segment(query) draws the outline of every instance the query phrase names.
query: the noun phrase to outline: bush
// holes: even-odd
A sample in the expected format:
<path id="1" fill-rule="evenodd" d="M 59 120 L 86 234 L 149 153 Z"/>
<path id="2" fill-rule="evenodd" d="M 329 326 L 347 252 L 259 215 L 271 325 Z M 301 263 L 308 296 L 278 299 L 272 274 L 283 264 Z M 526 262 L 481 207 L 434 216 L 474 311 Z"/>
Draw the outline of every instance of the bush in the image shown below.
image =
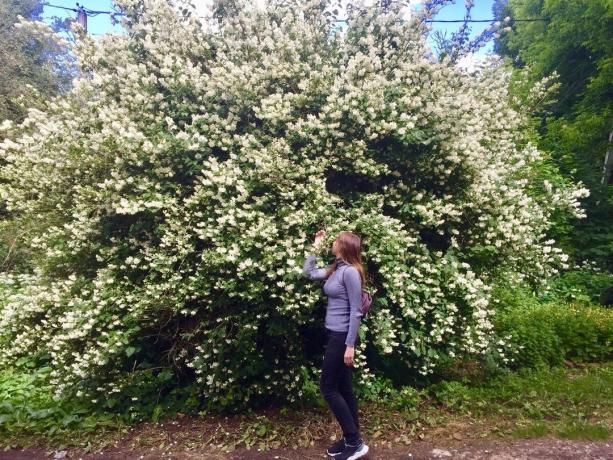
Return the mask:
<path id="1" fill-rule="evenodd" d="M 428 387 L 428 392 L 435 397 L 437 401 L 443 404 L 448 408 L 454 410 L 463 411 L 471 401 L 471 396 L 470 387 L 463 383 L 458 381 L 442 381 L 437 383 L 433 384 Z"/>
<path id="2" fill-rule="evenodd" d="M 398 410 L 408 411 L 417 408 L 422 399 L 422 392 L 419 390 L 409 386 L 404 386 L 398 390 L 394 396 L 389 399 L 388 406 L 393 409 Z"/>
<path id="3" fill-rule="evenodd" d="M 402 21 L 401 2 L 384 2 L 366 10 L 348 8 L 347 27 L 342 35 L 331 12 L 332 1 L 271 0 L 261 12 L 245 1 L 220 2 L 214 22 L 200 21 L 185 2 L 118 0 L 126 21 L 126 35 L 97 38 L 79 35 L 73 48 L 80 72 L 71 91 L 30 112 L 23 124 L 0 124 L 6 138 L 0 145 L 0 197 L 16 228 L 25 228 L 23 243 L 32 253 L 30 274 L 1 274 L 1 283 L 12 287 L 0 293 L 0 366 L 23 356 L 36 356 L 51 367 L 50 377 L 55 393 L 109 409 L 133 406 L 157 413 L 154 394 L 170 394 L 208 409 L 248 407 L 274 399 L 295 402 L 321 351 L 305 352 L 304 326 L 323 326 L 321 286 L 306 282 L 301 269 L 312 236 L 321 226 L 328 228 L 327 248 L 340 230 L 354 231 L 364 238 L 364 255 L 376 302 L 361 328 L 365 335 L 356 353 L 357 373 L 366 392 L 374 376 L 365 360 L 367 343 L 378 356 L 394 356 L 399 376 L 411 368 L 427 377 L 444 356 L 481 355 L 491 346 L 489 284 L 494 276 L 540 280 L 566 264 L 568 256 L 546 235 L 554 215 L 585 217 L 578 200 L 590 191 L 563 179 L 524 133 L 525 115 L 509 101 L 507 73 L 499 61 L 468 74 L 448 60 L 430 61 L 421 18 Z"/>
<path id="4" fill-rule="evenodd" d="M 493 320 L 497 333 L 504 336 L 511 335 L 511 347 L 517 351 L 510 367 L 537 367 L 543 365 L 560 365 L 566 360 L 595 362 L 610 360 L 613 356 L 613 311 L 597 306 L 585 306 L 574 304 L 562 304 L 551 302 L 540 305 L 500 312 Z"/>
<path id="5" fill-rule="evenodd" d="M 50 438 L 60 437 L 77 429 L 82 434 L 95 432 L 104 427 L 114 427 L 121 424 L 121 418 L 111 414 L 94 413 L 85 405 L 65 399 L 54 397 L 53 389 L 49 382 L 49 376 L 50 368 L 46 367 L 30 372 L 9 368 L 0 370 L 0 438 L 8 439 L 10 435 L 20 436 L 26 434 L 43 435 Z"/>
<path id="6" fill-rule="evenodd" d="M 593 263 L 585 263 L 572 270 L 564 271 L 550 280 L 549 288 L 539 299 L 547 302 L 555 300 L 562 302 L 568 302 L 590 304 L 600 303 L 602 297 L 606 289 L 613 286 L 613 273 L 604 271 Z"/>

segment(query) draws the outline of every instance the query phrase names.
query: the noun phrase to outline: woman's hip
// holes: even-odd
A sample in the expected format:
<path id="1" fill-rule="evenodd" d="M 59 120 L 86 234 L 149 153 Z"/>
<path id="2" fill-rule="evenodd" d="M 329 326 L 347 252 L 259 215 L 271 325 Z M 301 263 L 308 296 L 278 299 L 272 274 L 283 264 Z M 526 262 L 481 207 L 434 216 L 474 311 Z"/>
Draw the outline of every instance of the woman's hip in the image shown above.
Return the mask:
<path id="1" fill-rule="evenodd" d="M 348 332 L 348 330 L 344 331 L 338 331 L 332 330 L 326 327 L 325 329 L 326 331 L 327 336 L 332 336 L 337 337 L 346 336 Z"/>
<path id="2" fill-rule="evenodd" d="M 345 342 L 349 331 L 336 331 L 325 328 L 326 332 L 326 345 L 331 343 L 339 345 L 346 346 Z M 355 344 L 355 348 L 360 342 L 359 337 L 356 337 Z"/>

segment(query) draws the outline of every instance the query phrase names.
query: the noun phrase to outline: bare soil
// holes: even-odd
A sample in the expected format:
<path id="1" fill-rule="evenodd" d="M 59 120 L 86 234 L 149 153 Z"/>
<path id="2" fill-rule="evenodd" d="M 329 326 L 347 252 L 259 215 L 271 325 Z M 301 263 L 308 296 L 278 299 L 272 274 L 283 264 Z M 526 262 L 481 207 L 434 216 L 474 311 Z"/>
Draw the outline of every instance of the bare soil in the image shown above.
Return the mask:
<path id="1" fill-rule="evenodd" d="M 487 440 L 451 443 L 418 441 L 410 445 L 391 448 L 373 445 L 363 460 L 388 459 L 397 460 L 456 459 L 489 460 L 613 460 L 613 442 L 595 442 L 563 440 L 548 437 L 510 441 L 506 440 Z M 99 453 L 84 453 L 76 451 L 47 451 L 39 449 L 15 450 L 0 452 L 0 460 L 19 460 L 50 459 L 59 458 L 91 460 L 117 460 L 132 459 L 155 460 L 167 459 L 178 460 L 251 460 L 276 459 L 281 460 L 308 459 L 320 459 L 331 458 L 325 454 L 326 442 L 312 447 L 292 449 L 288 448 L 260 451 L 256 448 L 249 449 L 238 449 L 231 453 L 217 452 L 213 449 L 202 447 L 191 449 L 130 449 L 126 446 L 109 449 Z"/>

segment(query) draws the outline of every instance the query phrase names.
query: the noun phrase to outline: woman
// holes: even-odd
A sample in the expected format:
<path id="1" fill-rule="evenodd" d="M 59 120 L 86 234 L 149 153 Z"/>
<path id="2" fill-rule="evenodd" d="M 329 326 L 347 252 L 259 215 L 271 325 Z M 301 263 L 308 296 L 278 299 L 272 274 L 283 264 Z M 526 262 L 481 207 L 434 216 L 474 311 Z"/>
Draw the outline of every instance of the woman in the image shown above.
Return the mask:
<path id="1" fill-rule="evenodd" d="M 352 373 L 355 344 L 359 342 L 358 331 L 361 320 L 361 292 L 366 279 L 361 257 L 361 239 L 351 232 L 341 232 L 332 245 L 332 252 L 336 257 L 334 263 L 326 268 L 316 268 L 316 255 L 309 255 L 304 264 L 303 273 L 313 280 L 326 280 L 323 288 L 328 297 L 328 303 L 325 321 L 327 338 L 320 381 L 320 390 L 343 430 L 343 437 L 327 449 L 327 454 L 341 460 L 354 460 L 366 455 L 369 449 L 360 437 L 359 428 L 357 402 L 352 387 Z M 316 233 L 314 247 L 319 247 L 325 237 L 325 231 L 321 230 Z"/>

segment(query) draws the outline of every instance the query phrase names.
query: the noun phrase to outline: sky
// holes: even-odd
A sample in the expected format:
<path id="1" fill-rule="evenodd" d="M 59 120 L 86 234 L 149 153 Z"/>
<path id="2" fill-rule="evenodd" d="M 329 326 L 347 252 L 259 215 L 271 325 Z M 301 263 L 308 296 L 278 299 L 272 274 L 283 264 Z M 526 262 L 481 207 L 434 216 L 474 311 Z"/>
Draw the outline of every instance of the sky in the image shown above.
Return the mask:
<path id="1" fill-rule="evenodd" d="M 121 26 L 112 24 L 109 15 L 100 14 L 93 17 L 88 17 L 88 32 L 96 36 L 109 32 L 121 33 Z M 455 0 L 453 4 L 447 5 L 441 9 L 434 19 L 442 20 L 463 19 L 465 12 L 464 0 Z M 472 19 L 492 19 L 492 0 L 474 0 L 474 5 L 471 11 Z M 112 11 L 112 0 L 80 0 L 79 4 L 92 10 L 103 11 Z M 73 12 L 46 6 L 43 13 L 45 20 L 50 21 L 49 17 L 56 16 L 63 18 L 68 17 L 75 17 L 75 13 Z M 432 32 L 438 30 L 449 35 L 460 27 L 461 23 L 432 23 Z M 491 51 L 493 45 L 491 41 L 478 50 L 474 57 L 468 59 L 467 65 L 470 66 L 470 61 L 481 58 Z M 49 4 L 71 8 L 76 8 L 76 0 L 48 0 Z M 471 37 L 474 37 L 483 30 L 488 27 L 489 23 L 471 23 Z M 210 0 L 193 0 L 199 9 L 203 10 L 210 4 Z M 413 10 L 421 9 L 420 0 L 411 0 Z M 434 46 L 434 42 L 430 39 L 430 45 Z M 258 3 L 266 0 L 254 0 Z"/>

